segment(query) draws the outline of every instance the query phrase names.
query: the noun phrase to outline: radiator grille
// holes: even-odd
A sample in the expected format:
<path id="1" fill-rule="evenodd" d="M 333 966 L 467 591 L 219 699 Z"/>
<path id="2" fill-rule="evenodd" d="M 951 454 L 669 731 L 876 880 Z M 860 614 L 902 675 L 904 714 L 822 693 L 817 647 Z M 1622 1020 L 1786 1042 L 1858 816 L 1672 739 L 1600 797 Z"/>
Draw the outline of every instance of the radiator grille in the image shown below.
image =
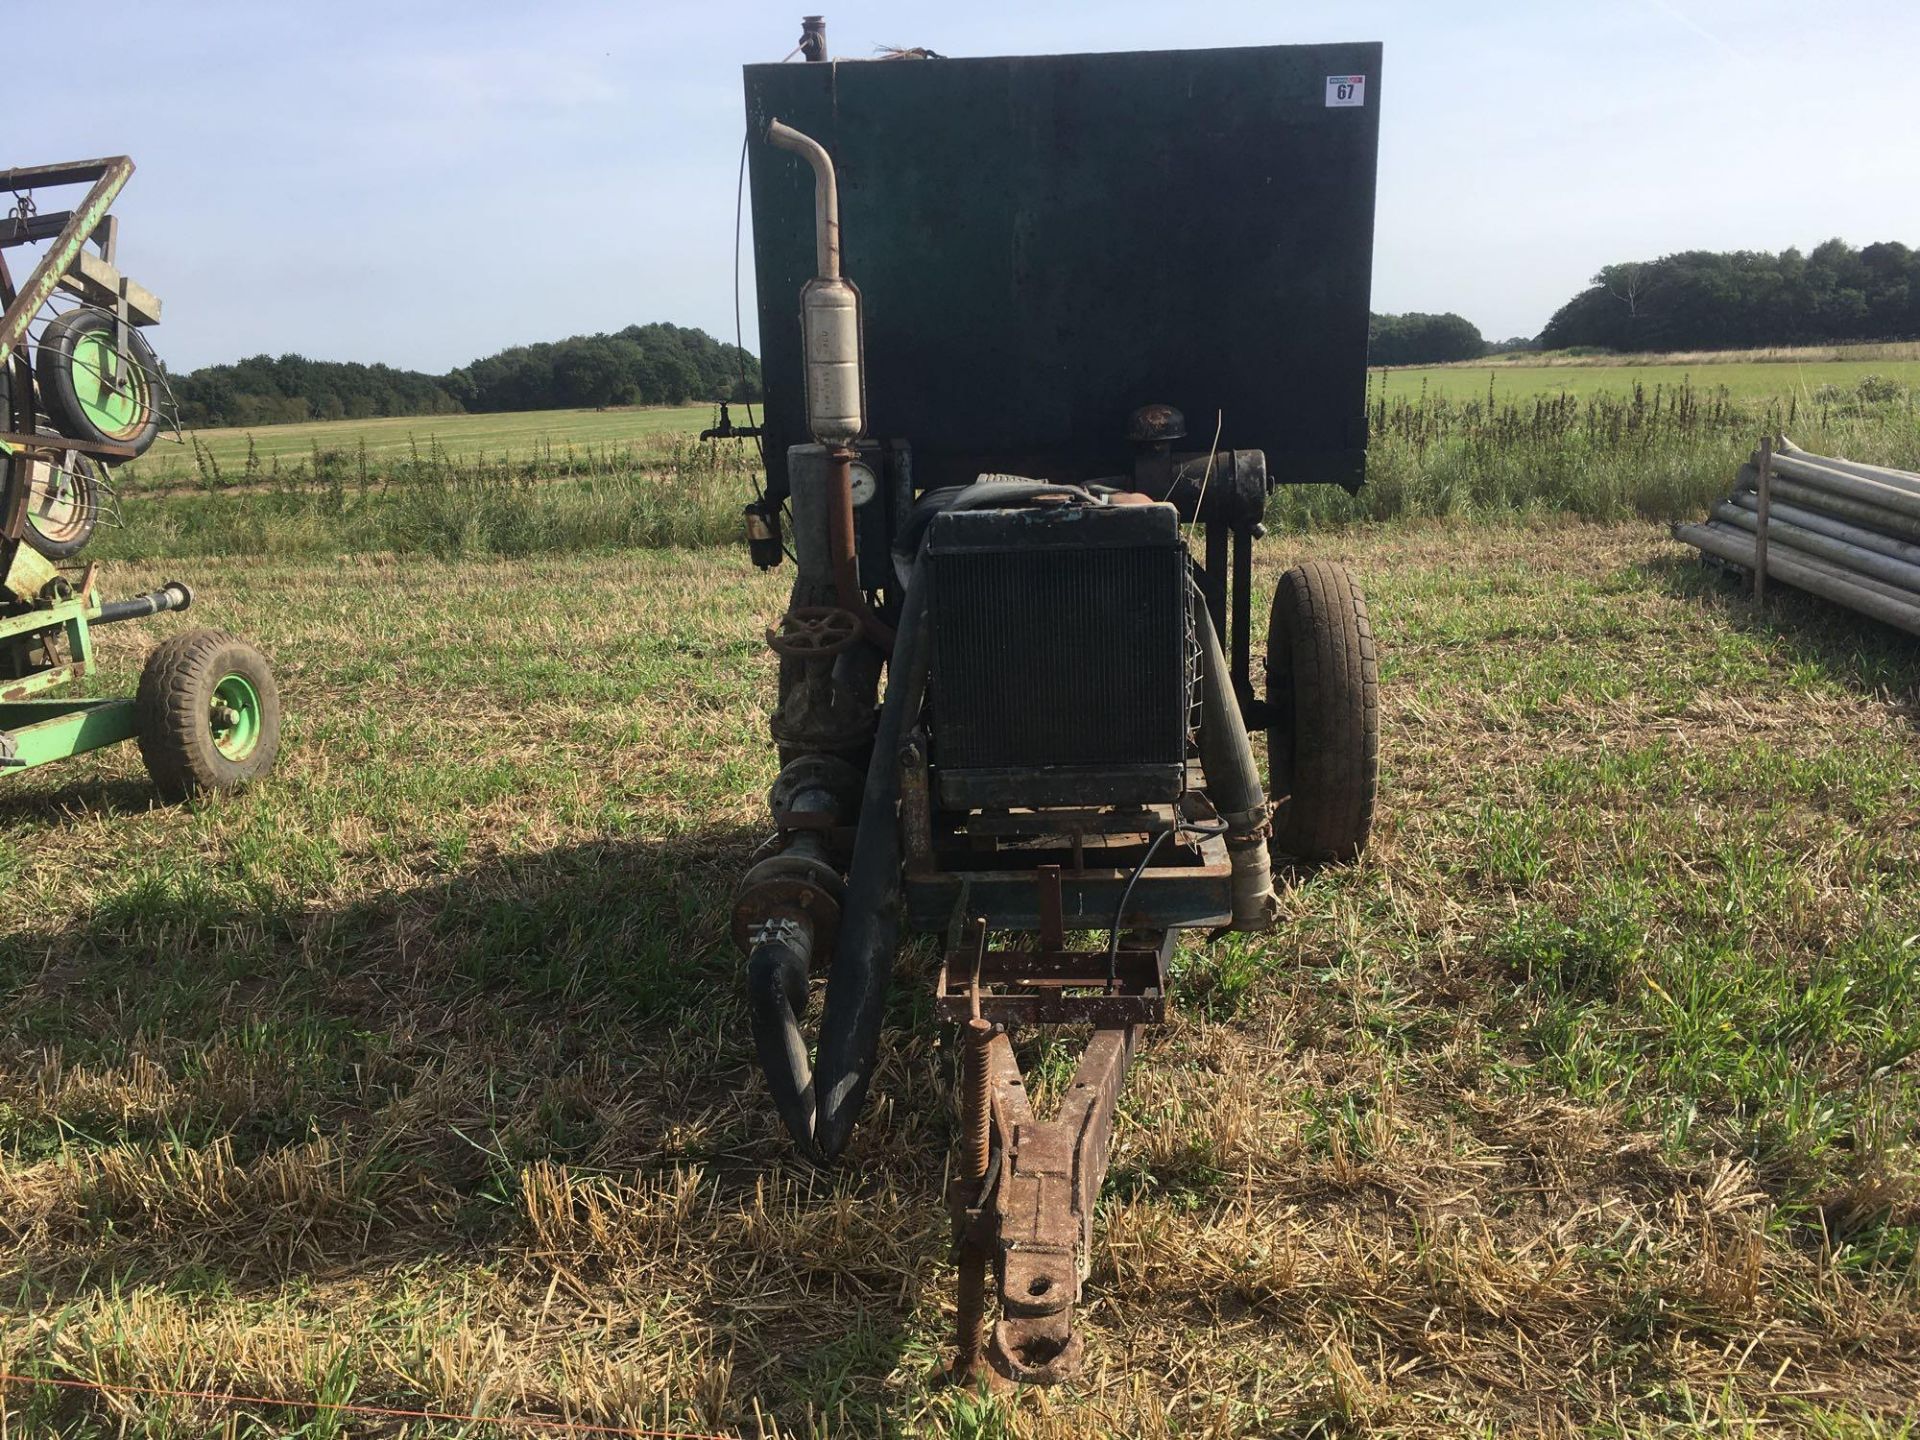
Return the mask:
<path id="1" fill-rule="evenodd" d="M 932 578 L 934 756 L 947 794 L 958 771 L 1013 773 L 1011 803 L 1104 803 L 1111 799 L 1170 799 L 1185 765 L 1190 693 L 1185 551 L 1172 520 L 1144 532 L 1153 544 L 1088 544 L 1106 537 L 1086 524 L 1033 525 L 1024 537 L 1003 526 L 999 534 L 1029 542 L 929 550 Z M 1144 794 L 1124 794 L 1127 772 L 1145 770 L 1157 777 Z M 1033 787 L 1037 799 L 1021 802 L 1019 774 L 1032 771 L 1054 771 Z M 1137 521 L 1124 521 L 1124 534 L 1143 533 Z"/>

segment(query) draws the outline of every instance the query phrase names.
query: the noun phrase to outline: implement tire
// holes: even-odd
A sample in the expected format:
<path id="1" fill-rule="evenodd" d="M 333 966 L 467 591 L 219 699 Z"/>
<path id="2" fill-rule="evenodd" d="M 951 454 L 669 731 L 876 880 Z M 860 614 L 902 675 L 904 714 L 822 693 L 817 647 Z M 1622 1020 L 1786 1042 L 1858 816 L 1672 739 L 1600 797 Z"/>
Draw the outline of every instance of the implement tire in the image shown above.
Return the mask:
<path id="1" fill-rule="evenodd" d="M 77 451 L 60 451 L 51 457 L 32 460 L 27 519 L 23 537 L 27 544 L 48 560 L 67 560 L 80 552 L 92 538 L 100 520 L 103 504 L 102 467 L 91 457 Z"/>
<path id="2" fill-rule="evenodd" d="M 42 403 L 59 432 L 72 438 L 130 445 L 136 457 L 152 445 L 160 427 L 155 388 L 162 370 L 145 337 L 129 326 L 124 350 L 117 344 L 114 318 L 90 307 L 66 311 L 47 325 L 40 341 L 35 367 Z"/>
<path id="3" fill-rule="evenodd" d="M 1269 733 L 1270 795 L 1275 799 L 1274 848 L 1305 862 L 1345 862 L 1358 857 L 1368 841 L 1375 808 L 1378 773 L 1379 686 L 1376 650 L 1365 599 L 1344 566 L 1313 560 L 1284 573 L 1275 591 L 1268 638 L 1267 683 L 1271 719 Z"/>
<path id="4" fill-rule="evenodd" d="M 170 639 L 150 652 L 135 699 L 139 746 L 154 787 L 167 802 L 178 802 L 202 793 L 235 789 L 269 771 L 276 758 L 281 730 L 280 698 L 270 665 L 256 649 L 224 632 L 202 628 Z"/>

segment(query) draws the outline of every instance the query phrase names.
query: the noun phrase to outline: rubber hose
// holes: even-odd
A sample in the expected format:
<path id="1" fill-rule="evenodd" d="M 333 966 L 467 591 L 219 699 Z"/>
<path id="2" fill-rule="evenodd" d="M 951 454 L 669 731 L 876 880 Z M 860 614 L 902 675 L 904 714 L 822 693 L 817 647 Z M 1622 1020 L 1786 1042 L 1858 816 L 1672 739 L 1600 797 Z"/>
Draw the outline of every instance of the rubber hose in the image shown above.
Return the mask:
<path id="1" fill-rule="evenodd" d="M 841 922 L 827 983 L 815 1075 L 815 1147 L 828 1159 L 844 1149 L 863 1103 L 878 1054 L 879 1035 L 899 935 L 900 849 L 897 816 L 899 778 L 898 755 L 909 723 L 918 715 L 928 673 L 927 581 L 925 565 L 916 565 L 909 580 L 861 805 Z"/>
<path id="2" fill-rule="evenodd" d="M 796 1142 L 809 1153 L 813 1152 L 814 1088 L 807 1043 L 799 1020 L 808 999 L 812 933 L 802 923 L 790 920 L 774 922 L 758 931 L 746 966 L 746 986 L 751 1028 L 760 1064 L 779 1115 Z"/>

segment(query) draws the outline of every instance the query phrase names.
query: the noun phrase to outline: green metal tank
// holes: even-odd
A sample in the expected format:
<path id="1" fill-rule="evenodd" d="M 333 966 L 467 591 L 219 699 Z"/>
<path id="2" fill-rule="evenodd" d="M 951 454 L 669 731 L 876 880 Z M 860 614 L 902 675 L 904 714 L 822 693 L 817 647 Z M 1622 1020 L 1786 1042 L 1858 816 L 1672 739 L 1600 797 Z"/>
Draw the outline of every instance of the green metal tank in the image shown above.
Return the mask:
<path id="1" fill-rule="evenodd" d="M 1220 447 L 1264 450 L 1275 482 L 1360 484 L 1364 467 L 1364 391 L 1381 67 L 1377 43 L 1057 56 L 796 63 L 745 68 L 754 239 L 771 491 L 786 494 L 786 446 L 807 442 L 798 295 L 816 267 L 813 175 L 763 139 L 775 118 L 823 142 L 839 171 L 843 270 L 863 294 L 867 425 L 873 437 L 910 441 L 917 487 L 968 481 L 983 471 L 1085 479 L 1129 473 L 1128 415 L 1149 402 L 1183 409 L 1194 448 Z"/>

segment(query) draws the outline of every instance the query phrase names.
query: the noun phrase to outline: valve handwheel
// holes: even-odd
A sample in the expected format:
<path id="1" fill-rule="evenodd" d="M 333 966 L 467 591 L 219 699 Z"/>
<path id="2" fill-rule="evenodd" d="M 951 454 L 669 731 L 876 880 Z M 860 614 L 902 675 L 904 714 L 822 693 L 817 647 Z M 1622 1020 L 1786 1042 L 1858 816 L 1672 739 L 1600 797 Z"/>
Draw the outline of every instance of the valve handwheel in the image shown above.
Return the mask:
<path id="1" fill-rule="evenodd" d="M 766 632 L 767 644 L 781 657 L 808 660 L 827 659 L 844 651 L 860 637 L 861 627 L 859 618 L 852 611 L 832 606 L 803 606 L 793 608 L 782 617 L 778 630 L 770 629 Z"/>

